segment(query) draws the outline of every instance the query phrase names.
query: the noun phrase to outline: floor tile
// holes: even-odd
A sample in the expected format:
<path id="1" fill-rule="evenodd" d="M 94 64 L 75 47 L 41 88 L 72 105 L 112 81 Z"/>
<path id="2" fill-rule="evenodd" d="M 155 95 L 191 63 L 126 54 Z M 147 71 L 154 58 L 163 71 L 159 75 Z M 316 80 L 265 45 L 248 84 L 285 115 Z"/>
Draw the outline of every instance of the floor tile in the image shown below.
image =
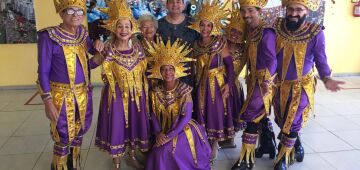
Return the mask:
<path id="1" fill-rule="evenodd" d="M 0 155 L 0 169 L 3 170 L 32 170 L 32 169 L 40 155 L 40 153 L 35 153 L 31 154 L 26 154 L 8 155 Z"/>
<path id="2" fill-rule="evenodd" d="M 304 157 L 304 158 L 303 162 L 296 162 L 288 169 L 293 170 L 316 170 L 320 169 L 329 170 L 335 170 L 335 168 L 331 165 L 318 154 L 306 154 Z"/>
<path id="3" fill-rule="evenodd" d="M 0 137 L 3 136 L 9 136 L 13 135 L 14 132 L 19 128 L 22 123 L 23 122 L 1 122 L 0 125 Z"/>
<path id="4" fill-rule="evenodd" d="M 30 136 L 35 135 L 33 136 L 42 135 L 50 135 L 50 127 L 49 122 L 43 121 L 25 121 L 16 131 L 13 135 L 14 136 Z"/>
<path id="5" fill-rule="evenodd" d="M 334 152 L 324 153 L 320 153 L 321 157 L 338 170 L 358 170 L 360 166 L 360 151 L 356 150 L 351 151 Z"/>
<path id="6" fill-rule="evenodd" d="M 28 118 L 31 112 L 32 111 L 13 111 L 9 112 L 0 112 L 0 123 L 5 122 L 22 122 Z"/>
<path id="7" fill-rule="evenodd" d="M 302 139 L 303 143 L 304 143 L 317 153 L 320 152 L 340 151 L 346 150 L 350 150 L 355 149 L 349 145 L 345 142 L 333 134 L 329 132 L 325 132 L 323 133 L 312 133 L 304 134 L 302 135 Z"/>
<path id="8" fill-rule="evenodd" d="M 332 131 L 336 131 L 353 130 L 360 130 L 360 126 L 350 121 L 343 116 L 335 116 L 331 117 L 319 117 L 314 120 L 317 122 L 326 129 Z"/>
<path id="9" fill-rule="evenodd" d="M 0 136 L 0 150 L 2 147 L 8 139 L 10 137 Z"/>
<path id="10" fill-rule="evenodd" d="M 50 138 L 47 134 L 46 136 L 32 136 L 14 137 L 10 137 L 8 141 L 4 144 L 0 151 L 0 155 L 12 154 L 16 154 L 35 153 L 39 153 L 43 151 Z"/>
<path id="11" fill-rule="evenodd" d="M 348 131 L 334 132 L 334 134 L 352 146 L 357 149 L 360 149 L 360 130 L 356 130 L 358 131 Z"/>
<path id="12" fill-rule="evenodd" d="M 316 119 L 309 119 L 309 120 L 305 126 L 301 129 L 301 133 L 305 134 L 308 133 L 316 133 L 327 132 L 328 130 L 326 129 L 317 122 L 315 120 L 319 118 L 314 118 Z"/>
<path id="13" fill-rule="evenodd" d="M 106 153 L 98 150 L 99 149 L 90 149 L 86 160 L 84 169 L 89 170 L 107 170 L 111 168 L 112 164 L 112 160 L 110 156 Z M 123 159 L 121 165 L 121 169 L 128 170 L 133 169 L 127 165 Z"/>
<path id="14" fill-rule="evenodd" d="M 233 165 L 237 160 L 217 160 L 212 168 L 214 170 L 230 170 Z"/>

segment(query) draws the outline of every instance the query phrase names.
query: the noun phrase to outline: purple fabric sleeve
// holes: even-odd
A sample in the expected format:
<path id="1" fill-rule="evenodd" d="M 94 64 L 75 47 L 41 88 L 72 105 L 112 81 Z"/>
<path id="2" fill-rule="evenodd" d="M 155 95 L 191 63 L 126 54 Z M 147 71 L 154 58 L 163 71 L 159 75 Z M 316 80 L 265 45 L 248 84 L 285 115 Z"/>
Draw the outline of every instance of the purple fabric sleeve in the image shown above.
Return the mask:
<path id="1" fill-rule="evenodd" d="M 233 61 L 233 60 L 232 56 L 227 56 L 223 58 L 223 61 L 225 65 L 226 69 L 226 74 L 227 80 L 226 80 L 229 85 L 232 84 L 233 81 L 234 83 L 235 75 Z"/>
<path id="2" fill-rule="evenodd" d="M 321 31 L 316 35 L 316 39 L 315 44 L 313 49 L 315 65 L 317 69 L 321 79 L 325 78 L 326 77 L 330 77 L 331 75 L 331 70 L 329 66 L 327 61 L 327 57 L 325 51 L 325 38 L 324 33 L 325 32 Z"/>
<path id="3" fill-rule="evenodd" d="M 150 123 L 152 127 L 152 131 L 155 135 L 156 134 L 162 131 L 161 130 L 161 129 L 158 121 L 153 112 L 150 112 L 150 116 L 151 118 Z"/>
<path id="4" fill-rule="evenodd" d="M 93 41 L 89 38 L 91 37 L 87 37 L 86 41 L 87 49 L 88 47 L 88 52 L 93 55 L 94 55 L 98 52 L 97 51 L 94 47 Z M 90 69 L 93 69 L 99 66 L 99 65 L 94 62 L 93 59 L 90 59 L 89 64 Z"/>
<path id="5" fill-rule="evenodd" d="M 269 71 L 271 75 L 271 76 L 275 74 L 277 65 L 276 54 L 276 35 L 273 29 L 264 29 L 263 36 L 262 41 L 261 39 L 260 45 L 259 47 L 261 48 L 263 55 L 261 59 L 265 60 L 266 67 Z"/>
<path id="6" fill-rule="evenodd" d="M 40 86 L 43 92 L 46 93 L 50 92 L 50 76 L 52 59 L 53 55 L 52 54 L 52 49 L 53 43 L 49 36 L 47 31 L 43 31 L 38 33 L 38 45 L 37 43 L 38 49 L 38 78 Z"/>
<path id="7" fill-rule="evenodd" d="M 170 130 L 169 131 L 166 135 L 168 139 L 171 139 L 180 133 L 188 123 L 191 119 L 193 103 L 191 102 L 187 102 L 185 108 L 185 115 L 182 115 L 180 114 L 176 123 L 172 129 Z"/>
<path id="8" fill-rule="evenodd" d="M 86 46 L 87 44 L 88 51 L 90 54 L 95 55 L 97 51 L 94 47 L 93 41 L 91 40 L 89 36 L 88 36 L 86 40 Z"/>

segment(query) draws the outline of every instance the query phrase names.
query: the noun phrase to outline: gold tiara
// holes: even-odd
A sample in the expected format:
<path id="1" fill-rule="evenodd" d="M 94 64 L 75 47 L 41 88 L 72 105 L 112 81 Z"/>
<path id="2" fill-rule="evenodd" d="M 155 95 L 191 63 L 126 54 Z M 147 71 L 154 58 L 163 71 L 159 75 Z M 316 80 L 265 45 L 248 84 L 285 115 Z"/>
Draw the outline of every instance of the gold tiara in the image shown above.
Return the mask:
<path id="1" fill-rule="evenodd" d="M 266 5 L 268 1 L 269 0 L 239 0 L 240 6 L 252 6 L 260 8 L 264 8 Z"/>
<path id="2" fill-rule="evenodd" d="M 284 7 L 290 4 L 295 3 L 303 5 L 310 10 L 315 11 L 317 11 L 320 6 L 321 2 L 321 0 L 282 0 L 282 4 Z"/>

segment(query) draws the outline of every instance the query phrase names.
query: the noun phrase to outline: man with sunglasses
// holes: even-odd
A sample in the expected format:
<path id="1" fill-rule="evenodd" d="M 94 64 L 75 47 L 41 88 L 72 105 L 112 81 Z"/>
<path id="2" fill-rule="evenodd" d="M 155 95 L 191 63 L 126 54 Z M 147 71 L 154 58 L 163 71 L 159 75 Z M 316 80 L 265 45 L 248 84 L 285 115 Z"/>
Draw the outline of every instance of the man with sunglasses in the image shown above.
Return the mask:
<path id="1" fill-rule="evenodd" d="M 312 111 L 314 107 L 314 95 L 315 89 L 314 64 L 317 69 L 319 75 L 327 90 L 334 92 L 341 90 L 340 84 L 344 84 L 344 82 L 331 79 L 331 70 L 328 64 L 325 49 L 325 43 L 323 26 L 305 21 L 310 9 L 315 12 L 319 7 L 321 0 L 282 0 L 282 4 L 286 9 L 285 18 L 280 18 L 276 21 L 274 26 L 277 34 L 277 44 L 276 48 L 278 65 L 277 68 L 277 92 L 274 99 L 275 121 L 281 129 L 279 151 L 275 164 L 275 170 L 282 170 L 287 169 L 289 164 L 292 164 L 295 160 L 302 163 L 304 156 L 304 151 L 299 138 L 299 132 L 308 120 L 310 110 Z M 294 147 L 295 152 L 292 151 Z"/>
<path id="2" fill-rule="evenodd" d="M 89 37 L 86 29 L 81 24 L 84 19 L 86 0 L 59 0 L 54 2 L 57 14 L 58 12 L 63 22 L 58 26 L 50 27 L 43 29 L 38 32 L 38 85 L 42 100 L 44 101 L 46 115 L 50 120 L 50 130 L 53 141 L 54 141 L 53 158 L 51 169 L 59 170 L 66 169 L 76 169 L 79 163 L 80 151 L 83 136 L 90 127 L 92 116 L 92 88 L 90 82 L 90 69 L 97 66 L 102 62 L 99 54 L 90 59 L 88 53 L 94 54 L 98 51 L 102 51 L 103 43 L 98 43 L 94 46 Z"/>

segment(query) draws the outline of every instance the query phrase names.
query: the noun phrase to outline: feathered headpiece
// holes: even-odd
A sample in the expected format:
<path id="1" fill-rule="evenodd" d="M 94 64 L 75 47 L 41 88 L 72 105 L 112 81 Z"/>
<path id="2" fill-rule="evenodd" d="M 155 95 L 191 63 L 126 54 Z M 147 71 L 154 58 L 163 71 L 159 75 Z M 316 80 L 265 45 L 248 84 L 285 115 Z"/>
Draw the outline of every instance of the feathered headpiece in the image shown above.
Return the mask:
<path id="1" fill-rule="evenodd" d="M 195 22 L 188 27 L 200 33 L 200 22 L 203 20 L 209 21 L 213 24 L 213 28 L 211 34 L 209 35 L 219 35 L 223 33 L 221 31 L 224 27 L 221 21 L 227 21 L 230 14 L 230 11 L 225 9 L 229 1 L 225 1 L 227 2 L 222 4 L 217 0 L 213 0 L 211 3 L 211 0 L 204 0 L 201 8 L 197 15 L 195 15 L 194 20 L 195 18 Z"/>
<path id="2" fill-rule="evenodd" d="M 149 77 L 149 78 L 153 78 L 162 79 L 162 76 L 160 72 L 160 67 L 166 65 L 170 65 L 174 67 L 175 69 L 175 77 L 178 78 L 189 75 L 184 71 L 186 71 L 190 68 L 185 67 L 186 62 L 194 61 L 194 59 L 186 57 L 186 55 L 190 53 L 191 49 L 185 44 L 181 43 L 182 42 L 178 39 L 172 44 L 171 44 L 169 39 L 165 44 L 161 38 L 158 38 L 156 42 L 158 43 L 153 43 L 147 42 L 148 44 L 148 48 L 147 50 L 150 55 L 148 59 L 150 61 L 154 63 L 150 69 L 149 72 L 151 73 Z"/>

